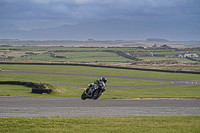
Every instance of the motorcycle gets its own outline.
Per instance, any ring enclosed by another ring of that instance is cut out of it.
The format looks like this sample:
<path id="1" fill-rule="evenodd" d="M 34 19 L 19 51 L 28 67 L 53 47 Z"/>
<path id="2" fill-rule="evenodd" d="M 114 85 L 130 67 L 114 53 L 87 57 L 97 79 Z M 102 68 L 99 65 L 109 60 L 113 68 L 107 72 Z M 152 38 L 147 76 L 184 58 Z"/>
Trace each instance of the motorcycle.
<path id="1" fill-rule="evenodd" d="M 104 91 L 105 93 L 106 87 L 106 86 L 104 82 L 99 83 L 98 81 L 97 83 L 93 83 L 89 84 L 87 89 L 84 89 L 84 91 L 81 96 L 82 101 L 83 100 L 84 100 L 88 99 L 86 98 L 96 100 L 103 94 Z"/>

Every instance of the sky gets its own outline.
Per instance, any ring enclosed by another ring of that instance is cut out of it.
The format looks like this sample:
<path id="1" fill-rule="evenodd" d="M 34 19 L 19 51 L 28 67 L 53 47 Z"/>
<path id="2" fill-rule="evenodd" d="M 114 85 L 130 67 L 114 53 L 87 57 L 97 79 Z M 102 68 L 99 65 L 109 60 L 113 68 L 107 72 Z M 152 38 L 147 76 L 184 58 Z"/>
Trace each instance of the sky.
<path id="1" fill-rule="evenodd" d="M 200 25 L 200 0 L 0 0 L 0 22 L 10 23 L 14 24 L 23 30 L 28 30 L 40 28 L 51 28 L 58 27 L 62 25 L 67 24 L 73 25 L 82 22 L 91 22 L 103 20 L 112 18 L 116 18 L 133 21 L 143 21 L 147 22 L 156 21 L 177 21 L 186 22 L 192 24 Z"/>

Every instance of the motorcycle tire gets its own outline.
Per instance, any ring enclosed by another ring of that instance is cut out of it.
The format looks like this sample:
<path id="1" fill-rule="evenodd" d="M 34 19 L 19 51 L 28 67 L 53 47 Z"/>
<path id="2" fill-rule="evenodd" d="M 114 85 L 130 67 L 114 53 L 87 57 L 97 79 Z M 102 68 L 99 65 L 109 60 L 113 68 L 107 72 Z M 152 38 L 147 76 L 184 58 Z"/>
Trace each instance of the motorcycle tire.
<path id="1" fill-rule="evenodd" d="M 83 100 L 86 100 L 87 97 L 84 91 L 81 96 L 82 101 Z"/>
<path id="2" fill-rule="evenodd" d="M 97 100 L 101 95 L 102 94 L 102 90 L 98 90 L 98 89 L 94 91 L 93 94 L 93 100 Z"/>

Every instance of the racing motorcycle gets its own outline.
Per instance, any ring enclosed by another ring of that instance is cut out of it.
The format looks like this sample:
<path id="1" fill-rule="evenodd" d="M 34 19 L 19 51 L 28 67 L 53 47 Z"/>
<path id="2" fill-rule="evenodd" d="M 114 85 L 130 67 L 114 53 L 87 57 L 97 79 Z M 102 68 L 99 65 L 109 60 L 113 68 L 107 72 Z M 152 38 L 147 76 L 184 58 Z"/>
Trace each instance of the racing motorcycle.
<path id="1" fill-rule="evenodd" d="M 106 83 L 107 79 L 105 78 L 101 78 L 101 80 L 98 80 L 93 83 L 89 84 L 87 89 L 84 89 L 84 91 L 81 96 L 82 101 L 83 100 L 84 100 L 88 99 L 86 98 L 95 100 L 98 99 L 103 93 L 104 91 L 105 93 L 106 87 Z"/>

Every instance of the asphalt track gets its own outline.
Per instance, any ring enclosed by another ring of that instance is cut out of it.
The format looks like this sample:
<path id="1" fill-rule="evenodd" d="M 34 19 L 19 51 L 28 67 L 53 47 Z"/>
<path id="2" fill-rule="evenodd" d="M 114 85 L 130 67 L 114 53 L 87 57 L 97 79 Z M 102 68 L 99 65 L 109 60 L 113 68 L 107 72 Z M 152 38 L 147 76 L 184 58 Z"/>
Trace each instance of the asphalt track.
<path id="1" fill-rule="evenodd" d="M 87 100 L 82 100 L 79 98 L 56 98 L 50 97 L 52 98 L 44 97 L 0 97 L 0 117 L 11 117 L 15 116 L 32 117 L 51 117 L 55 116 L 72 117 L 105 117 L 128 116 L 200 116 L 200 99 L 128 99 L 130 100 L 124 99 L 109 99 Z M 40 74 L 65 75 L 82 76 L 86 76 L 99 77 L 104 76 L 108 78 L 113 78 L 136 79 L 145 80 L 162 81 L 173 82 L 172 84 L 160 85 L 163 86 L 174 86 L 189 85 L 185 83 L 180 84 L 180 80 L 173 79 L 169 79 L 137 77 L 119 76 L 97 75 L 81 74 L 59 73 L 34 72 L 14 71 L 2 71 L 0 72 L 15 73 Z M 200 81 L 188 81 L 182 80 L 182 82 L 198 82 Z M 120 87 L 120 86 L 114 86 L 112 87 Z M 147 87 L 153 87 L 151 86 L 144 86 Z M 122 88 L 127 86 L 121 86 Z M 134 87 L 133 85 L 128 87 Z"/>
<path id="2" fill-rule="evenodd" d="M 134 99 L 130 100 L 124 99 L 109 99 L 87 100 L 82 100 L 79 98 L 60 98 L 56 97 L 56 98 L 50 97 L 52 98 L 44 97 L 0 97 L 0 117 L 14 117 L 18 116 L 27 117 L 52 117 L 56 116 L 65 117 L 100 117 L 133 116 L 200 116 L 200 99 Z"/>

